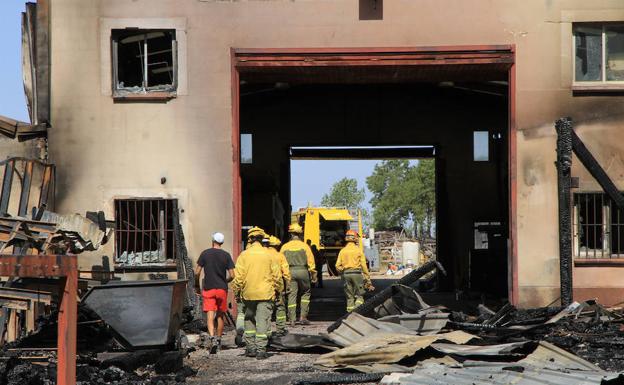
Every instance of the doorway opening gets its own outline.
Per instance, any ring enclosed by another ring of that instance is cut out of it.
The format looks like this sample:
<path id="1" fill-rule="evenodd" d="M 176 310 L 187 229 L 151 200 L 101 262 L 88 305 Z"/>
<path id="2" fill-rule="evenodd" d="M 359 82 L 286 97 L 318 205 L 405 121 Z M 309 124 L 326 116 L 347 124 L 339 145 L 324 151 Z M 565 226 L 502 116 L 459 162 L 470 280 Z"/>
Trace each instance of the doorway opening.
<path id="1" fill-rule="evenodd" d="M 513 195 L 515 175 L 513 136 L 513 47 L 501 47 L 491 50 L 465 50 L 457 48 L 437 51 L 436 61 L 420 62 L 432 52 L 418 49 L 394 52 L 340 50 L 322 55 L 308 51 L 233 50 L 234 149 L 242 155 L 234 164 L 234 186 L 235 230 L 242 240 L 245 226 L 258 225 L 283 238 L 287 227 L 298 207 L 292 207 L 291 162 L 293 158 L 385 159 L 401 155 L 405 148 L 434 148 L 437 258 L 449 273 L 438 282 L 441 290 L 477 290 L 514 301 L 515 274 L 514 205 Z M 398 56 L 384 65 L 364 61 L 379 55 L 383 61 L 389 54 Z M 372 148 L 387 152 L 384 156 L 374 156 Z"/>

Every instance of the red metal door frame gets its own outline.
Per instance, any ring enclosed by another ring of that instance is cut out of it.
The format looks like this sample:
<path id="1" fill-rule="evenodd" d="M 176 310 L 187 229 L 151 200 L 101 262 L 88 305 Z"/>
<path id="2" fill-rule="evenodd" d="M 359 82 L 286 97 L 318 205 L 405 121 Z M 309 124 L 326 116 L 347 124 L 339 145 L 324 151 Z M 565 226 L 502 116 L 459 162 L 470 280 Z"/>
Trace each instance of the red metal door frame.
<path id="1" fill-rule="evenodd" d="M 30 277 L 34 278 L 55 277 L 60 278 L 59 282 L 60 294 L 59 299 L 57 337 L 57 385 L 76 385 L 77 298 L 78 274 L 77 259 L 76 255 L 0 255 L 0 276 L 11 277 Z"/>
<path id="2" fill-rule="evenodd" d="M 384 48 L 344 48 L 244 49 L 231 48 L 232 141 L 233 159 L 232 177 L 233 209 L 233 253 L 236 257 L 241 251 L 242 195 L 240 169 L 240 71 L 251 71 L 255 69 L 271 67 L 312 67 L 389 66 L 476 65 L 508 64 L 508 97 L 509 103 L 508 112 L 509 120 L 508 124 L 509 222 L 510 241 L 508 257 L 509 276 L 508 283 L 508 294 L 510 302 L 514 305 L 518 304 L 517 247 L 517 235 L 516 218 L 517 210 L 516 195 L 517 191 L 516 164 L 516 125 L 515 92 L 516 88 L 515 67 L 515 45 L 473 45 L 469 46 L 451 46 Z"/>

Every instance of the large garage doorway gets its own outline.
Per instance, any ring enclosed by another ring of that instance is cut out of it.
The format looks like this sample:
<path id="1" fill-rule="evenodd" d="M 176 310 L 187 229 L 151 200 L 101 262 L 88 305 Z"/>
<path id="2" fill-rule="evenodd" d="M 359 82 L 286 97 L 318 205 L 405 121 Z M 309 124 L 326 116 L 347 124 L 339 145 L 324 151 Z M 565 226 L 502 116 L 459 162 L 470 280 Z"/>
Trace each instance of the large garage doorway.
<path id="1" fill-rule="evenodd" d="M 246 153 L 234 159 L 233 171 L 234 189 L 233 193 L 235 248 L 240 246 L 245 220 L 253 214 L 255 222 L 268 223 L 273 232 L 279 234 L 290 221 L 290 149 L 294 147 L 330 147 L 435 145 L 438 259 L 450 273 L 439 282 L 442 290 L 478 290 L 516 301 L 515 236 L 514 220 L 515 199 L 514 58 L 513 46 L 451 47 L 417 49 L 232 50 L 233 140 L 235 154 Z"/>

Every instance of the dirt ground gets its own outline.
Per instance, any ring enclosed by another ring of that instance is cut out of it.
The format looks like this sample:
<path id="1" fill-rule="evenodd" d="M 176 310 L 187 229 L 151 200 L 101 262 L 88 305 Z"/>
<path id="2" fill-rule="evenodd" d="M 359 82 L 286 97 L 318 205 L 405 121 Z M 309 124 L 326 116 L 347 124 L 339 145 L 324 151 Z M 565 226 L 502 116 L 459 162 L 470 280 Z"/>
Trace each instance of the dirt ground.
<path id="1" fill-rule="evenodd" d="M 265 360 L 259 360 L 243 356 L 244 348 L 237 348 L 234 343 L 234 331 L 229 331 L 223 340 L 224 347 L 217 355 L 210 355 L 206 349 L 199 349 L 191 353 L 185 364 L 198 371 L 197 376 L 187 379 L 187 384 L 205 384 L 224 385 L 251 384 L 255 385 L 265 384 L 276 385 L 290 383 L 294 380 L 309 379 L 324 372 L 313 367 L 313 362 L 323 352 L 307 353 L 301 353 L 270 351 L 271 356 Z M 331 322 L 314 322 L 310 326 L 296 326 L 290 330 L 295 333 L 316 334 L 325 330 Z"/>

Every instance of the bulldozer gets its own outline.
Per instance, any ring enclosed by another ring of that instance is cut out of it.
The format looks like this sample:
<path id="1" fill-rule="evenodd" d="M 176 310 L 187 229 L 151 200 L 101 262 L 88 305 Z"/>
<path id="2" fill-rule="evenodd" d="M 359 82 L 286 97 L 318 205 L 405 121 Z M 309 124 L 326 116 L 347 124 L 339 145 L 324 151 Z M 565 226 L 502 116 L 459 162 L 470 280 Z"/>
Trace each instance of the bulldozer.
<path id="1" fill-rule="evenodd" d="M 306 207 L 292 213 L 291 218 L 291 223 L 297 223 L 301 225 L 303 229 L 303 239 L 311 248 L 315 256 L 315 261 L 320 278 L 322 265 L 326 263 L 329 274 L 336 275 L 335 265 L 338 254 L 345 245 L 345 237 L 346 231 L 351 229 L 357 231 L 361 236 L 362 232 L 362 221 L 360 209 L 351 211 L 346 208 L 332 207 Z M 363 250 L 363 243 L 360 238 L 358 241 L 359 247 Z"/>

